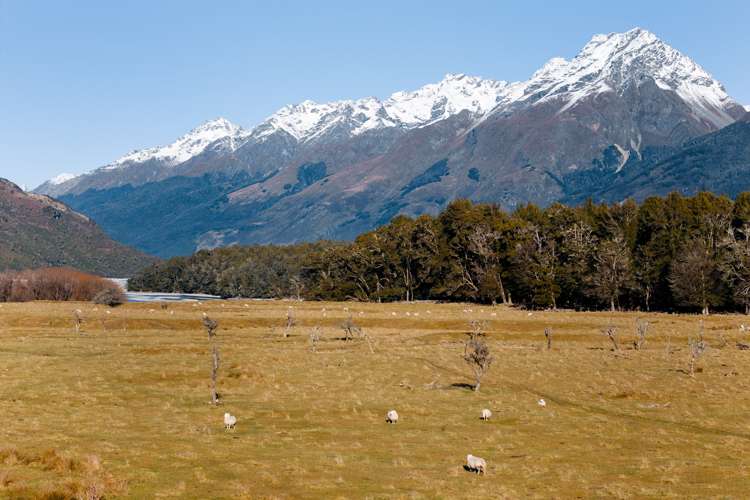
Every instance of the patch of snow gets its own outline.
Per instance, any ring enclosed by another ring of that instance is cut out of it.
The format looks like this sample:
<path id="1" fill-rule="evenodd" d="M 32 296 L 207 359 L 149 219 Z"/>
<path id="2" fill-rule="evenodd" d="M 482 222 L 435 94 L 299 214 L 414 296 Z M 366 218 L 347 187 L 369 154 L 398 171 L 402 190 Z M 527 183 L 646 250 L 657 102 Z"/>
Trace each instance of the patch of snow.
<path id="1" fill-rule="evenodd" d="M 77 177 L 77 175 L 76 174 L 66 173 L 62 173 L 57 176 L 49 180 L 48 182 L 53 185 L 59 185 L 71 180 Z"/>
<path id="2" fill-rule="evenodd" d="M 107 170 L 116 169 L 131 163 L 141 163 L 151 160 L 159 160 L 168 165 L 174 166 L 184 162 L 201 153 L 210 145 L 225 138 L 227 148 L 233 150 L 237 148 L 248 134 L 240 127 L 223 118 L 219 118 L 205 123 L 179 138 L 174 143 L 165 146 L 133 151 L 103 168 Z"/>
<path id="3" fill-rule="evenodd" d="M 620 154 L 621 158 L 620 163 L 614 173 L 619 173 L 627 162 L 629 158 L 630 154 L 630 150 L 625 149 L 618 144 L 613 144 Z"/>

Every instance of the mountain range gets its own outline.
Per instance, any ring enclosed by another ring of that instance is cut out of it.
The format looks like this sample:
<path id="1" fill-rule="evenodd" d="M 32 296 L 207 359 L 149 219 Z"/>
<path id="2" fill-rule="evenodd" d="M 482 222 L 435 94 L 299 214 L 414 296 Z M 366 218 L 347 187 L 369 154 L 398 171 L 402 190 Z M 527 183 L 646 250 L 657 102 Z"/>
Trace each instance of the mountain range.
<path id="1" fill-rule="evenodd" d="M 750 188 L 750 157 L 747 150 L 747 109 L 729 96 L 721 84 L 702 67 L 646 30 L 636 28 L 627 32 L 594 36 L 574 59 L 553 58 L 526 81 L 508 82 L 455 74 L 411 92 L 398 92 L 385 99 L 369 98 L 322 103 L 308 101 L 285 107 L 249 131 L 220 118 L 203 124 L 168 146 L 139 150 L 82 175 L 64 174 L 39 186 L 35 192 L 56 197 L 93 218 L 115 238 L 160 257 L 190 253 L 197 249 L 240 243 L 288 243 L 319 239 L 350 239 L 400 214 L 436 213 L 455 197 L 495 203 L 510 209 L 528 201 L 544 205 L 557 201 L 577 202 L 587 198 L 615 202 L 629 196 L 640 198 L 670 190 L 710 189 L 729 194 Z M 730 183 L 722 176 L 727 162 L 734 176 Z"/>
<path id="2" fill-rule="evenodd" d="M 0 178 L 0 270 L 66 266 L 111 277 L 126 277 L 156 260 L 152 257 L 113 241 L 88 217 L 72 210 L 60 202 L 43 195 L 27 193 L 9 181 Z"/>

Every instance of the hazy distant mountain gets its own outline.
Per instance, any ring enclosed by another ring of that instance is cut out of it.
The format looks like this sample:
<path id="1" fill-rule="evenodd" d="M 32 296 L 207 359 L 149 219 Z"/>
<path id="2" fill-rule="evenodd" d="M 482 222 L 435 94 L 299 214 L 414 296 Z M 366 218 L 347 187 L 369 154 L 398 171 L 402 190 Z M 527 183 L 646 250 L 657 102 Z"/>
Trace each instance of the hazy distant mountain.
<path id="1" fill-rule="evenodd" d="M 42 195 L 25 193 L 17 185 L 0 178 L 0 270 L 19 269 L 52 266 L 67 266 L 107 276 L 126 277 L 155 260 L 136 250 L 112 241 L 97 225 L 86 216 L 76 212 L 59 202 Z"/>
<path id="2" fill-rule="evenodd" d="M 36 191 L 54 195 L 94 218 L 117 238 L 159 255 L 191 252 L 196 248 L 237 243 L 268 242 L 284 243 L 321 238 L 350 238 L 399 214 L 435 213 L 456 197 L 495 202 L 507 208 L 529 201 L 545 204 L 581 193 L 582 186 L 597 184 L 585 176 L 597 177 L 609 169 L 620 172 L 653 148 L 670 148 L 730 125 L 746 113 L 744 108 L 728 96 L 721 85 L 700 66 L 647 31 L 636 29 L 627 32 L 595 36 L 572 61 L 554 58 L 525 82 L 509 83 L 456 74 L 412 92 L 399 92 L 382 101 L 375 98 L 319 104 L 309 101 L 285 107 L 249 132 L 220 119 L 199 127 L 169 146 L 134 152 L 110 164 L 78 177 L 64 176 L 40 186 Z"/>

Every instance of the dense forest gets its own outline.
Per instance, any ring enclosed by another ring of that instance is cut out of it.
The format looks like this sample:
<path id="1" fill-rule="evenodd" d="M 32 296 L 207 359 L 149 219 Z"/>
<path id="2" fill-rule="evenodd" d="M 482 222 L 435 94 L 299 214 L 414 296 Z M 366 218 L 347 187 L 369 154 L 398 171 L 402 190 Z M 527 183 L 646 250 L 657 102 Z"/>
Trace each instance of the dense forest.
<path id="1" fill-rule="evenodd" d="M 300 297 L 310 299 L 375 301 L 416 300 L 473 301 L 487 303 L 514 303 L 533 308 L 677 310 L 738 310 L 750 313 L 750 193 L 742 193 L 734 200 L 704 192 L 688 198 L 675 193 L 662 197 L 650 197 L 639 205 L 633 201 L 610 205 L 588 203 L 575 207 L 556 204 L 544 209 L 528 204 L 508 213 L 492 205 L 456 200 L 437 216 L 395 217 L 389 224 L 361 235 L 352 243 L 323 242 L 288 246 L 233 247 L 199 252 L 192 256 L 175 258 L 151 266 L 130 280 L 131 289 L 193 293 L 211 293 L 229 297 Z"/>

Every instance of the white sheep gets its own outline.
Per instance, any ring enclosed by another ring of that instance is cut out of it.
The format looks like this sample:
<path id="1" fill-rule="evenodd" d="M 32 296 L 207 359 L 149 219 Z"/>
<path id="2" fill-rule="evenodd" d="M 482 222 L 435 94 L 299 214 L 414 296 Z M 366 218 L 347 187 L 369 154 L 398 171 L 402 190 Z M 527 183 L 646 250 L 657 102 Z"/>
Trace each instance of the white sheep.
<path id="1" fill-rule="evenodd" d="M 225 429 L 234 429 L 237 422 L 237 417 L 232 415 L 228 412 L 227 411 L 224 415 L 224 421 Z"/>
<path id="2" fill-rule="evenodd" d="M 470 454 L 467 457 L 467 469 L 474 472 L 478 474 L 485 474 L 487 465 L 486 461 L 482 458 L 474 456 Z"/>
<path id="3" fill-rule="evenodd" d="M 481 412 L 480 420 L 488 420 L 492 417 L 492 413 L 491 410 L 487 409 L 483 409 Z"/>
<path id="4" fill-rule="evenodd" d="M 394 424 L 398 422 L 399 417 L 398 413 L 394 410 L 391 410 L 387 412 L 386 417 L 386 422 L 390 424 Z"/>
<path id="5" fill-rule="evenodd" d="M 545 400 L 543 399 L 539 399 L 538 401 L 538 405 L 541 407 L 546 407 L 547 404 Z"/>

